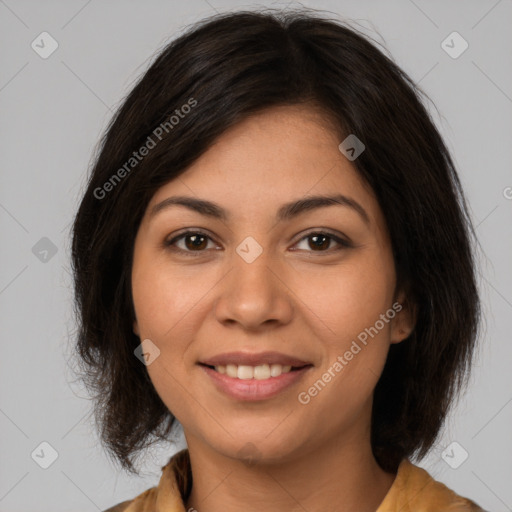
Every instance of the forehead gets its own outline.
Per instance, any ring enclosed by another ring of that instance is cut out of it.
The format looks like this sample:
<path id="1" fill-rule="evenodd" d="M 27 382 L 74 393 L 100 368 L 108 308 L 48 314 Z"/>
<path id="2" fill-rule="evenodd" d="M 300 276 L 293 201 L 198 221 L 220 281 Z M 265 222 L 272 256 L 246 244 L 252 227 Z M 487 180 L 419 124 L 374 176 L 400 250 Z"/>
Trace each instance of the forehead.
<path id="1" fill-rule="evenodd" d="M 270 108 L 252 115 L 230 128 L 218 137 L 212 146 L 177 178 L 169 182 L 157 191 L 150 202 L 148 209 L 172 195 L 186 195 L 210 200 L 223 205 L 239 218 L 253 219 L 267 212 L 274 214 L 279 205 L 312 195 L 343 194 L 363 204 L 373 224 L 382 228 L 383 217 L 371 187 L 360 177 L 355 167 L 338 149 L 341 136 L 330 118 L 320 110 L 309 106 L 280 106 Z"/>

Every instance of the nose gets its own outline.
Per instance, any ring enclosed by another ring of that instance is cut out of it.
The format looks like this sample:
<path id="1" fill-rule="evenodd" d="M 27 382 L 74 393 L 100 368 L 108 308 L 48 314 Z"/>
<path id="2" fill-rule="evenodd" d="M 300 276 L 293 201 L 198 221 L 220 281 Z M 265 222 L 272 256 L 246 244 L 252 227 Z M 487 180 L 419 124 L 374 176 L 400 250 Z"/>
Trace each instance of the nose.
<path id="1" fill-rule="evenodd" d="M 235 254 L 233 258 L 233 266 L 219 289 L 219 296 L 215 304 L 215 314 L 218 321 L 224 324 L 238 324 L 246 330 L 257 331 L 290 323 L 293 313 L 292 300 L 293 294 L 283 278 L 283 272 L 279 270 L 280 266 L 276 260 L 264 250 L 258 258 L 250 263 Z"/>

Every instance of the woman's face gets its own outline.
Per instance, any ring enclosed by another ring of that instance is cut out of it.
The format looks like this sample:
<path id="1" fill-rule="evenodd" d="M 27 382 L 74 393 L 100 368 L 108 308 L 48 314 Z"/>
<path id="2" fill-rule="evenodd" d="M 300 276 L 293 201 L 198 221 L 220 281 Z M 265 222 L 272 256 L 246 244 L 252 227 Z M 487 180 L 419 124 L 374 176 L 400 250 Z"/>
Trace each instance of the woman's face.
<path id="1" fill-rule="evenodd" d="M 225 132 L 207 152 L 177 178 L 160 188 L 151 200 L 136 236 L 132 274 L 133 301 L 136 313 L 134 332 L 144 341 L 144 351 L 150 353 L 147 370 L 159 396 L 182 425 L 190 447 L 195 442 L 226 456 L 240 458 L 247 456 L 284 460 L 329 442 L 368 440 L 373 390 L 382 371 L 390 344 L 408 337 L 413 326 L 402 296 L 394 296 L 396 278 L 390 242 L 382 212 L 370 188 L 360 179 L 351 162 L 337 149 L 341 141 L 319 112 L 307 107 L 283 106 L 269 109 L 244 121 Z M 178 196 L 215 203 L 216 207 L 191 207 L 161 202 Z M 314 196 L 345 196 L 332 204 L 302 203 Z M 211 369 L 204 365 L 208 361 L 227 368 Z M 252 360 L 237 359 L 233 354 L 255 356 Z M 303 369 L 288 372 L 287 363 Z M 262 352 L 274 352 L 265 359 Z"/>

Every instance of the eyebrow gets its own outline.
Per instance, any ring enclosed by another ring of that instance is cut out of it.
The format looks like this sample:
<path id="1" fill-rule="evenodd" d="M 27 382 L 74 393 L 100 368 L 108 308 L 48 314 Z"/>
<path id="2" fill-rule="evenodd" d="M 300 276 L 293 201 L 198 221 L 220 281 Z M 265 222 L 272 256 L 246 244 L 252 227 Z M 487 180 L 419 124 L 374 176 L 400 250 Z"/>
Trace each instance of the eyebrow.
<path id="1" fill-rule="evenodd" d="M 370 219 L 367 213 L 364 209 L 358 202 L 351 198 L 341 194 L 327 196 L 308 196 L 304 198 L 284 204 L 279 209 L 276 216 L 277 221 L 281 222 L 289 220 L 305 212 L 320 208 L 334 205 L 348 207 L 357 212 L 364 222 L 369 225 Z M 206 216 L 224 221 L 228 221 L 232 216 L 219 205 L 211 201 L 185 196 L 173 196 L 165 199 L 152 207 L 149 215 L 150 219 L 160 212 L 172 206 L 182 206 Z"/>

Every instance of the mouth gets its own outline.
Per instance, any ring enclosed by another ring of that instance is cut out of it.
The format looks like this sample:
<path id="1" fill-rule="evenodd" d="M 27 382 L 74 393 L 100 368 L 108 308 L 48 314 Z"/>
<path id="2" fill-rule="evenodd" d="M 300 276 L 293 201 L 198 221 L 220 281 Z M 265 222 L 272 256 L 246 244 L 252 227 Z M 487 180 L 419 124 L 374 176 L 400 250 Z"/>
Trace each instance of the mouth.
<path id="1" fill-rule="evenodd" d="M 238 365 L 234 364 L 220 365 L 210 365 L 203 363 L 198 363 L 202 366 L 228 377 L 241 380 L 264 380 L 277 378 L 284 374 L 300 371 L 301 370 L 314 365 L 310 364 L 305 364 L 296 366 L 288 365 L 284 365 L 276 363 L 272 364 L 250 365 Z"/>
<path id="2" fill-rule="evenodd" d="M 197 363 L 202 369 L 213 387 L 224 396 L 232 400 L 250 402 L 269 400 L 298 385 L 315 365 L 296 358 L 273 352 L 266 352 L 258 354 L 252 354 L 241 352 L 220 355 Z"/>
<path id="3" fill-rule="evenodd" d="M 248 401 L 254 401 L 270 399 L 297 384 L 314 367 L 312 363 L 293 356 L 273 351 L 267 351 L 256 353 L 244 351 L 239 351 L 219 354 L 203 359 L 197 363 L 205 373 L 216 390 L 225 396 L 235 400 Z"/>

